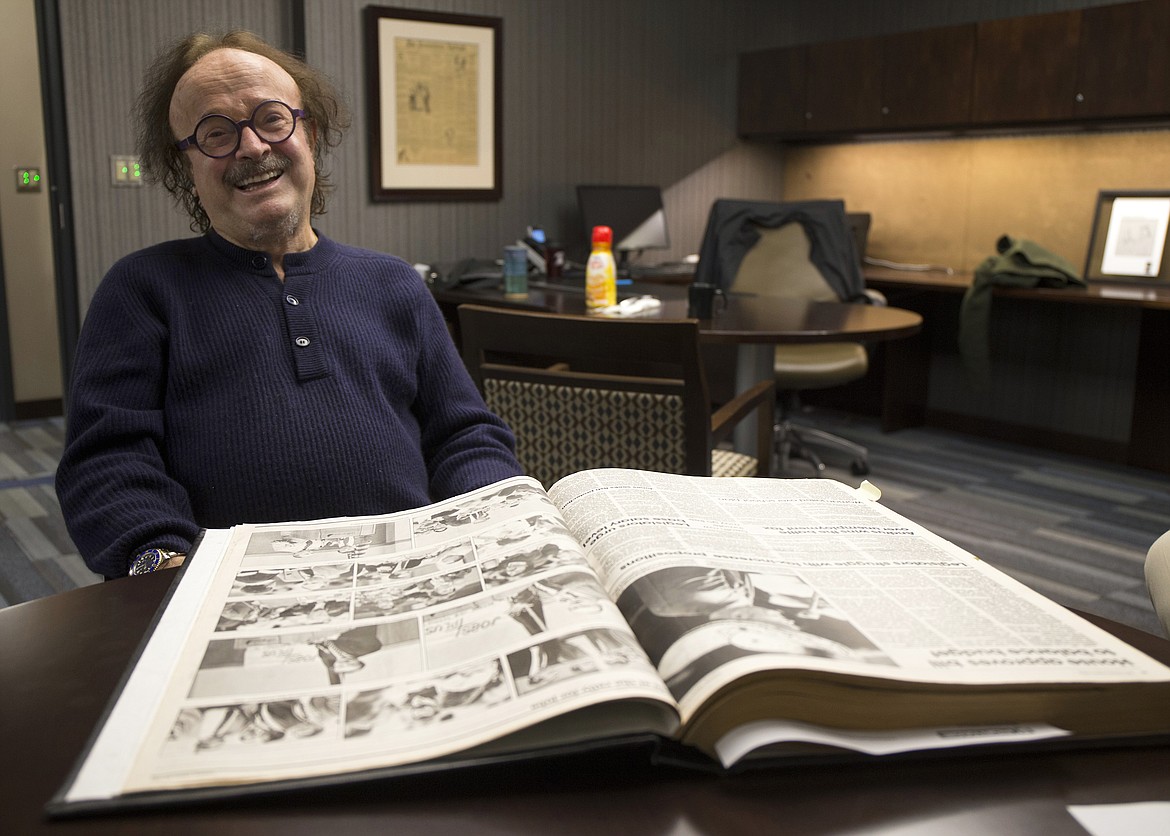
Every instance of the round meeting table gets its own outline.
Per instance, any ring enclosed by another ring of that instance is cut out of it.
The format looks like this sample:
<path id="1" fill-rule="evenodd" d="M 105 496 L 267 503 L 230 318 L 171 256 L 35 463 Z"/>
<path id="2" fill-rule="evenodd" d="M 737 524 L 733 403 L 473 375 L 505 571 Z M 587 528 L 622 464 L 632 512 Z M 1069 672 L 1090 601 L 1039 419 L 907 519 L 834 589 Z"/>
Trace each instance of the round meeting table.
<path id="1" fill-rule="evenodd" d="M 732 291 L 714 300 L 712 316 L 698 320 L 701 342 L 735 348 L 733 393 L 744 392 L 759 381 L 772 379 L 776 344 L 840 342 L 893 343 L 920 332 L 923 318 L 918 313 L 884 305 L 824 302 Z M 495 283 L 430 288 L 459 344 L 457 305 L 468 303 L 583 316 L 586 312 L 582 280 L 531 281 L 526 294 L 508 295 Z M 689 317 L 688 286 L 678 282 L 634 282 L 619 287 L 618 300 L 650 295 L 659 301 L 658 308 L 638 314 L 637 319 L 683 319 Z M 756 436 L 755 417 L 748 416 L 737 425 L 734 434 L 735 449 L 751 453 Z M 900 355 L 891 358 L 889 365 L 912 361 Z"/>

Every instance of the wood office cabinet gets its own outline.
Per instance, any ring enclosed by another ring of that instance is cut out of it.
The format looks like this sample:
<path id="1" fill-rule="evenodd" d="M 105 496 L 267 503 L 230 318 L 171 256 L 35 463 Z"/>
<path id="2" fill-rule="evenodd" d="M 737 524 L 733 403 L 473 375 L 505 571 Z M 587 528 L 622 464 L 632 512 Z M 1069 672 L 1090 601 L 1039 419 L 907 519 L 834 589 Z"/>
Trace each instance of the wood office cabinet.
<path id="1" fill-rule="evenodd" d="M 969 116 L 974 24 L 898 35 L 856 39 L 750 53 L 740 55 L 739 108 L 739 134 L 752 137 L 805 138 L 846 133 L 946 126 L 964 123 Z"/>
<path id="2" fill-rule="evenodd" d="M 1170 0 L 1147 0 L 1138 2 L 1083 9 L 1078 59 L 1078 75 L 1074 99 L 1074 109 L 1078 118 L 1089 119 L 1161 116 L 1170 114 Z"/>
<path id="3" fill-rule="evenodd" d="M 972 121 L 976 125 L 991 125 L 1067 121 L 1073 117 L 1081 20 L 1080 12 L 1058 13 L 978 22 L 977 29 Z"/>
<path id="4" fill-rule="evenodd" d="M 996 20 L 884 36 L 777 49 L 741 55 L 739 85 L 739 133 L 747 137 L 802 140 L 846 136 L 854 133 L 1088 123 L 1110 120 L 1165 120 L 1170 117 L 1170 0 L 1144 0 L 1071 11 Z"/>
<path id="5" fill-rule="evenodd" d="M 976 32 L 974 23 L 892 35 L 881 38 L 881 127 L 885 130 L 899 130 L 961 126 L 970 121 Z"/>
<path id="6" fill-rule="evenodd" d="M 974 24 L 908 33 L 746 53 L 739 57 L 739 134 L 759 138 L 809 138 L 861 132 L 948 127 L 965 124 L 969 120 L 975 35 Z"/>
<path id="7" fill-rule="evenodd" d="M 866 38 L 815 44 L 808 46 L 807 93 L 805 103 L 806 119 L 805 132 L 813 134 L 827 134 L 843 132 L 875 130 L 881 126 L 881 42 L 879 38 Z"/>
<path id="8" fill-rule="evenodd" d="M 782 137 L 802 133 L 805 128 L 805 109 L 808 47 L 790 47 L 740 54 L 739 59 L 738 109 L 738 130 L 741 135 L 760 137 Z"/>
<path id="9" fill-rule="evenodd" d="M 743 136 L 761 138 L 810 137 L 880 128 L 880 48 L 878 39 L 857 39 L 741 54 L 739 63 L 738 111 L 738 132 Z"/>

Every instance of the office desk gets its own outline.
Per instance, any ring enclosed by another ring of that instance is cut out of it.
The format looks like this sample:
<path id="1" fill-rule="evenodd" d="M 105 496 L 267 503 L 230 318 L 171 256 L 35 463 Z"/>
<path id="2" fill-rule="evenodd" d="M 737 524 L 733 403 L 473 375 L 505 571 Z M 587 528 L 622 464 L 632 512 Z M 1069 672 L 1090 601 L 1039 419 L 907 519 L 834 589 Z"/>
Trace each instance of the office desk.
<path id="1" fill-rule="evenodd" d="M 958 305 L 973 279 L 972 273 L 912 272 L 870 267 L 866 268 L 866 284 L 884 292 L 891 304 L 914 309 L 925 317 L 924 339 L 915 343 L 916 355 L 902 358 L 915 373 L 908 375 L 887 364 L 886 372 L 900 377 L 887 388 L 898 393 L 895 403 L 883 403 L 882 412 L 901 416 L 901 426 L 927 423 L 1042 447 L 1092 456 L 1170 473 L 1170 445 L 1165 442 L 1170 420 L 1170 391 L 1164 366 L 1170 354 L 1170 287 L 1097 282 L 1086 288 L 994 288 L 992 319 L 998 306 L 1013 305 L 1026 309 L 1029 322 L 1047 342 L 1102 343 L 1102 362 L 1111 361 L 1118 365 L 1096 370 L 1098 376 L 1133 383 L 1128 422 L 1120 425 L 1127 438 L 1117 443 L 1024 425 L 975 419 L 967 420 L 945 410 L 927 410 L 930 388 L 930 343 L 934 343 L 934 354 L 954 350 Z M 1064 313 L 1077 314 L 1075 322 L 1090 321 L 1084 331 L 1046 333 L 1045 320 L 1059 320 Z M 1097 399 L 1089 392 L 1070 411 L 1091 412 Z M 1121 351 L 1119 335 L 1137 341 L 1132 357 Z M 1034 397 L 1045 398 L 1044 381 L 1037 380 Z M 1028 373 L 1043 378 L 1044 369 Z M 1120 317 L 1127 325 L 1110 324 Z M 1020 402 L 1021 411 L 1033 405 Z M 1016 350 L 1028 350 L 1027 346 L 1015 345 Z M 1117 354 L 1115 362 L 1105 355 Z"/>
<path id="2" fill-rule="evenodd" d="M 730 293 L 726 307 L 711 318 L 698 321 L 703 342 L 742 345 L 821 342 L 842 340 L 884 340 L 910 336 L 921 327 L 921 317 L 915 313 L 887 307 L 829 302 L 816 302 L 767 296 Z M 586 313 L 581 279 L 576 281 L 531 283 L 528 295 L 509 297 L 497 287 L 477 287 L 473 285 L 450 288 L 433 287 L 432 292 L 450 322 L 457 323 L 456 310 L 459 304 L 468 303 L 581 315 Z M 678 319 L 687 318 L 687 287 L 681 284 L 638 282 L 618 287 L 618 299 L 645 294 L 654 296 L 662 300 L 662 308 L 649 318 Z"/>
<path id="3" fill-rule="evenodd" d="M 108 582 L 0 610 L 0 754 L 6 775 L 0 783 L 0 829 L 5 833 L 211 834 L 215 836 L 396 833 L 411 834 L 715 834 L 907 832 L 948 834 L 1029 833 L 1085 835 L 1066 811 L 1066 805 L 1170 799 L 1170 746 L 1015 754 L 991 752 L 954 758 L 772 769 L 725 777 L 650 768 L 636 762 L 565 761 L 556 765 L 431 776 L 369 786 L 307 792 L 288 798 L 65 821 L 44 821 L 41 807 L 64 782 L 176 572 L 166 572 Z M 1112 622 L 1092 619 L 1154 657 L 1170 663 L 1170 642 Z"/>
<path id="4" fill-rule="evenodd" d="M 773 346 L 778 344 L 847 341 L 896 341 L 916 333 L 923 323 L 920 314 L 891 307 L 801 300 L 733 293 L 727 295 L 727 306 L 709 319 L 699 320 L 700 340 L 709 345 L 735 347 L 734 392 L 739 392 L 773 376 Z M 573 282 L 549 282 L 532 285 L 526 297 L 508 297 L 497 287 L 432 288 L 458 343 L 457 306 L 464 303 L 505 306 L 563 314 L 586 314 L 582 280 Z M 661 299 L 662 307 L 652 318 L 681 319 L 687 316 L 687 286 L 678 284 L 636 283 L 619 287 L 619 299 L 647 293 Z M 736 448 L 747 453 L 754 448 L 754 419 L 744 419 L 735 432 Z M 899 409 L 906 399 L 892 396 L 885 400 Z M 709 384 L 717 394 L 720 381 L 712 379 Z M 894 361 L 897 366 L 902 355 L 894 351 Z"/>

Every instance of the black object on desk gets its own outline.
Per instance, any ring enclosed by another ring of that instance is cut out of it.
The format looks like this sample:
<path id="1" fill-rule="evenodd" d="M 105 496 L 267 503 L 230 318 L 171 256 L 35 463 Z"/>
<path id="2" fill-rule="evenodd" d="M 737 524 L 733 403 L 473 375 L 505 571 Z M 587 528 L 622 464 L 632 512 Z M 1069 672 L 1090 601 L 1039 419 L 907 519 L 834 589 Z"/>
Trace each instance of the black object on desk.
<path id="1" fill-rule="evenodd" d="M 493 281 L 498 285 L 503 279 L 502 267 L 494 260 L 487 259 L 467 258 L 460 261 L 451 266 L 439 266 L 432 284 L 445 288 L 449 288 L 473 285 L 485 289 L 492 286 Z"/>

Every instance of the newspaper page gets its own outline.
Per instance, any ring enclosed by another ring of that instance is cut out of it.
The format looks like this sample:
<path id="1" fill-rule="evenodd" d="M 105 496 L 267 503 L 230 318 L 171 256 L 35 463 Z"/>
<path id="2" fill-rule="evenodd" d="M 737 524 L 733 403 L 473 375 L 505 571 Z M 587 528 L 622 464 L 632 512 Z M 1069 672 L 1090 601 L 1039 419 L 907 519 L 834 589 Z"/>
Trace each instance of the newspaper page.
<path id="1" fill-rule="evenodd" d="M 169 684 L 162 697 L 129 681 L 118 702 L 136 705 L 123 722 L 107 723 L 67 801 L 149 790 L 266 781 L 419 762 L 462 751 L 603 700 L 626 699 L 600 729 L 569 717 L 558 742 L 647 730 L 669 735 L 679 724 L 670 696 L 538 482 L 520 476 L 441 504 L 390 516 L 234 527 L 219 554 L 197 550 L 179 587 L 199 584 L 197 614 L 169 627 L 170 605 L 153 636 L 163 636 L 161 653 L 152 637 L 134 675 L 154 666 L 150 659 L 175 659 L 174 670 L 152 676 Z M 119 763 L 126 751 L 139 753 L 134 763 Z M 146 706 L 158 706 L 152 720 Z"/>
<path id="2" fill-rule="evenodd" d="M 396 143 L 398 164 L 476 165 L 480 159 L 478 144 L 479 128 L 479 48 L 478 44 L 398 37 L 393 41 L 396 72 L 395 104 L 397 132 Z"/>
<path id="3" fill-rule="evenodd" d="M 830 480 L 715 479 L 619 470 L 594 470 L 568 476 L 548 491 L 638 638 L 680 704 L 685 723 L 716 690 L 741 676 L 782 666 L 912 681 L 965 684 L 1080 681 L 1168 680 L 1168 669 L 952 544 L 841 483 Z"/>

